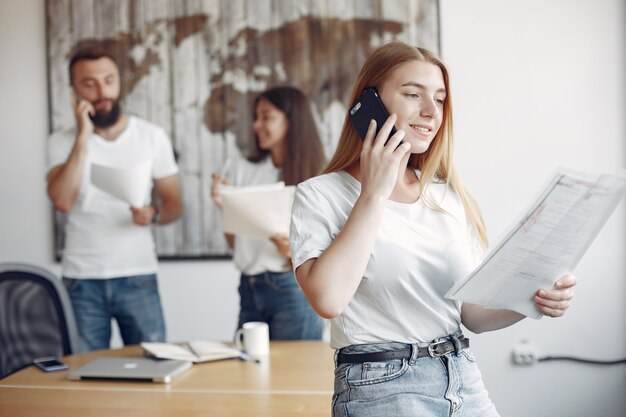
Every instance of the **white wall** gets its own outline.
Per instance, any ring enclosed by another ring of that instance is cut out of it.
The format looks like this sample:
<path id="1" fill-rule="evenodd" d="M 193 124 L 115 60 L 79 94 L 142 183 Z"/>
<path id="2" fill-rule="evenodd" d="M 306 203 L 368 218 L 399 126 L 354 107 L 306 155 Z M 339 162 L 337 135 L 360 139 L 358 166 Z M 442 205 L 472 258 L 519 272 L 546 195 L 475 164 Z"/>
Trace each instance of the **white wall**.
<path id="1" fill-rule="evenodd" d="M 557 165 L 595 172 L 616 172 L 623 168 L 625 152 L 625 6 L 622 0 L 535 0 L 465 1 L 441 0 L 442 50 L 451 70 L 456 120 L 457 162 L 464 179 L 481 204 L 492 241 L 497 239 L 524 209 Z M 524 338 L 536 343 L 544 354 L 569 354 L 600 359 L 626 357 L 626 281 L 624 204 L 620 205 L 575 271 L 580 280 L 574 305 L 566 317 L 556 320 L 525 321 L 511 328 L 489 334 L 470 335 L 489 390 L 503 417 L 547 416 L 614 417 L 626 415 L 626 371 L 624 366 L 598 367 L 568 363 L 545 363 L 529 368 L 513 368 L 509 358 L 513 344 Z M 53 261 L 50 207 L 45 195 L 45 139 L 48 132 L 43 2 L 36 0 L 0 1 L 0 247 L 0 261 L 28 261 L 59 271 Z M 170 339 L 206 338 L 229 339 L 234 328 L 237 310 L 237 273 L 229 261 L 161 263 L 160 283 Z"/>
<path id="2" fill-rule="evenodd" d="M 529 204 L 557 165 L 591 172 L 618 172 L 624 167 L 626 98 L 625 69 L 625 2 L 621 0 L 595 1 L 591 0 L 461 1 L 442 0 L 442 53 L 451 70 L 455 116 L 457 164 L 460 172 L 482 207 L 492 243 L 497 240 Z M 626 289 L 624 204 L 623 201 L 575 270 L 580 282 L 572 308 L 563 319 L 528 320 L 502 331 L 474 336 L 472 342 L 488 388 L 502 416 L 626 416 L 626 366 L 600 367 L 570 363 L 547 362 L 526 369 L 512 366 L 509 359 L 513 345 L 522 339 L 529 339 L 545 354 L 560 354 L 602 359 L 626 357 Z"/>

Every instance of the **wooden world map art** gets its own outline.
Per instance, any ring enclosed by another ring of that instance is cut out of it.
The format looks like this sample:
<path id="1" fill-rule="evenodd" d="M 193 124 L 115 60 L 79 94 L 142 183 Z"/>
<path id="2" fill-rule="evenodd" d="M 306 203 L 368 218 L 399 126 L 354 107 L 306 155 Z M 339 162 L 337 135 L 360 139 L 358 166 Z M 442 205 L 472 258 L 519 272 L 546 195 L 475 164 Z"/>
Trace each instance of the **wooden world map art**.
<path id="1" fill-rule="evenodd" d="M 98 40 L 106 44 L 117 58 L 122 73 L 123 109 L 163 127 L 170 135 L 178 160 L 184 208 L 182 220 L 157 228 L 157 249 L 161 258 L 200 258 L 229 256 L 229 251 L 222 233 L 221 217 L 210 199 L 210 174 L 220 170 L 225 159 L 245 155 L 252 135 L 252 103 L 258 92 L 277 85 L 292 85 L 299 88 L 310 98 L 327 157 L 333 153 L 346 112 L 351 87 L 364 60 L 374 48 L 389 40 L 400 40 L 439 52 L 438 2 L 433 0 L 113 0 L 46 0 L 49 77 L 50 133 L 66 130 L 74 127 L 67 67 L 71 51 L 82 43 Z M 55 252 L 60 257 L 63 243 L 62 215 L 55 213 Z"/>

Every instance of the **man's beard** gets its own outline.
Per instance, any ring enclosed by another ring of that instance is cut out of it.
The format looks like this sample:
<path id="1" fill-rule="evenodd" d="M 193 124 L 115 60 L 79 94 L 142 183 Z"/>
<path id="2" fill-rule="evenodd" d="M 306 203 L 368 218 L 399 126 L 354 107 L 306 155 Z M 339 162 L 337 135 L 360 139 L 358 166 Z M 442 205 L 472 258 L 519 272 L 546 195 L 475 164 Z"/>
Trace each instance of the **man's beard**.
<path id="1" fill-rule="evenodd" d="M 97 112 L 92 116 L 90 114 L 90 118 L 93 123 L 95 127 L 102 128 L 107 128 L 112 126 L 119 120 L 121 113 L 121 108 L 118 100 L 113 101 L 111 109 L 107 112 Z"/>

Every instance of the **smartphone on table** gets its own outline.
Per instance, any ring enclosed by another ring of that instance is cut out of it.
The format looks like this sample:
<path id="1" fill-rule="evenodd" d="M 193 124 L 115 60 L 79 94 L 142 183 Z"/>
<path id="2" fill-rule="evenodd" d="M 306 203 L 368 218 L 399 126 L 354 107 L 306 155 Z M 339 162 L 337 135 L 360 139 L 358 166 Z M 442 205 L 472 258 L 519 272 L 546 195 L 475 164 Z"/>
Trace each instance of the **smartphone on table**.
<path id="1" fill-rule="evenodd" d="M 42 370 L 46 372 L 53 372 L 66 370 L 69 368 L 68 365 L 62 362 L 57 358 L 53 356 L 48 357 L 44 357 L 33 360 L 33 364 Z"/>
<path id="2" fill-rule="evenodd" d="M 363 91 L 355 103 L 351 107 L 349 111 L 349 116 L 361 139 L 364 140 L 370 123 L 372 119 L 376 121 L 376 134 L 378 134 L 382 126 L 388 119 L 389 115 L 375 87 L 369 87 Z M 387 140 L 396 133 L 397 129 L 393 126 Z"/>

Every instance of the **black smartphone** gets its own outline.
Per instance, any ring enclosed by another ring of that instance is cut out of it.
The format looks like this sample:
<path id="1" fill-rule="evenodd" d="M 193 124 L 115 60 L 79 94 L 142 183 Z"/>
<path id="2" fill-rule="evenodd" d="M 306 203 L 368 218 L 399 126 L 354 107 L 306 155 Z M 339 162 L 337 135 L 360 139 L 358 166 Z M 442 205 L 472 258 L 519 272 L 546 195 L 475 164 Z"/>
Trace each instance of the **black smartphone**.
<path id="1" fill-rule="evenodd" d="M 68 365 L 62 362 L 55 357 L 44 357 L 33 360 L 33 364 L 42 370 L 46 372 L 53 372 L 66 370 L 68 369 Z"/>
<path id="2" fill-rule="evenodd" d="M 351 107 L 349 111 L 349 115 L 352 123 L 357 131 L 361 139 L 364 140 L 370 123 L 373 118 L 376 122 L 376 135 L 388 118 L 389 115 L 375 87 L 369 87 L 362 92 L 358 99 Z M 397 131 L 394 125 L 387 140 Z"/>

